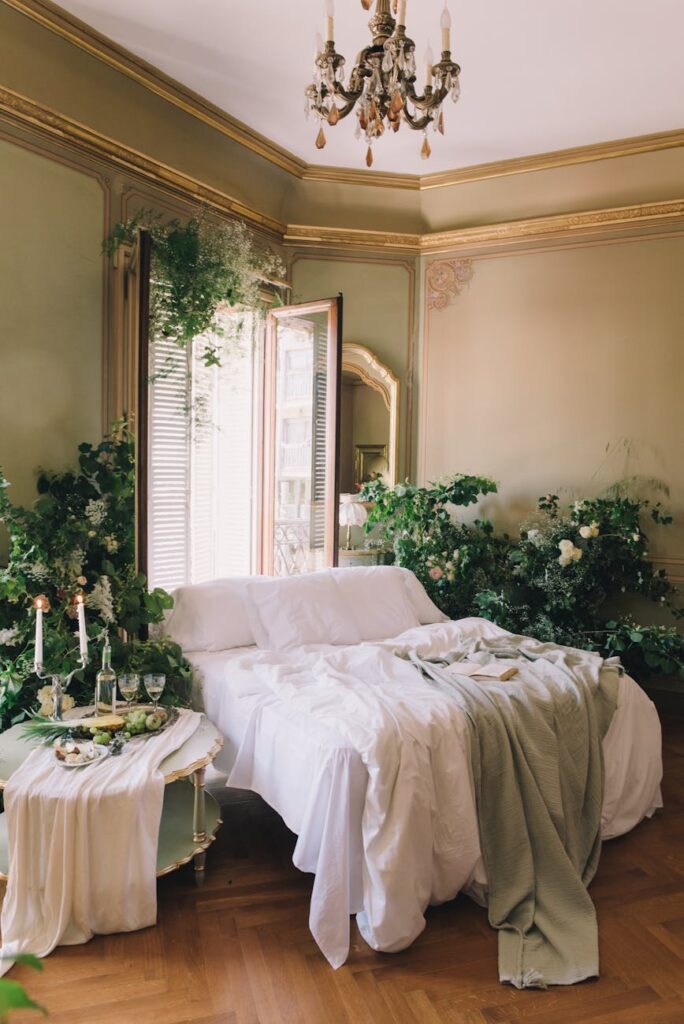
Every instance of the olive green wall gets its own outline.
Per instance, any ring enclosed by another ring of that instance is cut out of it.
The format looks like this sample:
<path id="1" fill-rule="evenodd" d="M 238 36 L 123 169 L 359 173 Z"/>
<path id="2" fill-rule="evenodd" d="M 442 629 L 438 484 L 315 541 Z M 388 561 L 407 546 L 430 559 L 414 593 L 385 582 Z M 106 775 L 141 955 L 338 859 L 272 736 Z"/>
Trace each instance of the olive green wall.
<path id="1" fill-rule="evenodd" d="M 674 236 L 472 258 L 472 281 L 444 308 L 427 310 L 423 337 L 420 430 L 420 478 L 432 479 L 455 470 L 493 476 L 500 484 L 500 495 L 486 502 L 486 509 L 503 525 L 513 527 L 530 514 L 539 495 L 552 491 L 566 497 L 597 492 L 619 479 L 634 475 L 660 478 L 671 490 L 670 504 L 680 525 L 660 531 L 653 553 L 668 559 L 668 569 L 684 578 L 684 406 L 682 399 L 684 372 L 684 237 Z"/>
<path id="2" fill-rule="evenodd" d="M 100 249 L 103 232 L 105 196 L 98 180 L 16 145 L 0 140 L 0 222 L 3 237 L 0 247 L 0 463 L 12 485 L 11 500 L 25 504 L 35 496 L 35 470 L 40 465 L 54 470 L 73 462 L 77 444 L 85 439 L 97 440 L 100 435 L 102 407 L 103 271 Z M 0 556 L 5 553 L 5 536 L 0 537 Z"/>

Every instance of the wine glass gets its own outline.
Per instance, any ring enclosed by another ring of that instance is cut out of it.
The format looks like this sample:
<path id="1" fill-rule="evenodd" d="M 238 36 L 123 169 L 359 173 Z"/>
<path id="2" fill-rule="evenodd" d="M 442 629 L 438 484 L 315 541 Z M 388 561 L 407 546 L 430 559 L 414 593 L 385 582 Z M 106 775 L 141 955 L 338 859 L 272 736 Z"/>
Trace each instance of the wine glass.
<path id="1" fill-rule="evenodd" d="M 130 706 L 131 702 L 135 699 L 139 691 L 140 679 L 139 674 L 136 673 L 132 674 L 124 674 L 119 676 L 118 682 L 120 691 L 127 705 Z"/>
<path id="2" fill-rule="evenodd" d="M 158 712 L 158 699 L 165 687 L 166 679 L 165 674 L 148 674 L 144 676 L 144 685 L 148 695 L 154 701 L 154 712 Z"/>

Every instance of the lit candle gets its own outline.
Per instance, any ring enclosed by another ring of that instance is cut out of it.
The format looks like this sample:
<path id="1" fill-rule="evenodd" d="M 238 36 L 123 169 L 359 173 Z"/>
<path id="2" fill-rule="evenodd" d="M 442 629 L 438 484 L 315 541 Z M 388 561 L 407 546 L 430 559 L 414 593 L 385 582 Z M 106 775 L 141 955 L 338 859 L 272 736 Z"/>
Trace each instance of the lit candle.
<path id="1" fill-rule="evenodd" d="M 86 630 L 85 615 L 85 599 L 83 594 L 80 593 L 75 596 L 75 600 L 77 609 L 80 655 L 83 660 L 87 659 L 88 651 L 88 639 Z"/>
<path id="2" fill-rule="evenodd" d="M 442 52 L 451 50 L 450 34 L 451 24 L 451 16 L 446 1 L 442 12 L 440 24 L 441 25 L 442 43 Z"/>
<path id="3" fill-rule="evenodd" d="M 425 52 L 426 74 L 426 85 L 432 87 L 433 77 L 434 52 L 429 44 Z"/>
<path id="4" fill-rule="evenodd" d="M 334 41 L 334 0 L 325 0 L 325 25 L 326 41 Z"/>
<path id="5" fill-rule="evenodd" d="M 406 23 L 406 0 L 399 0 L 397 20 L 397 24 L 405 27 Z"/>
<path id="6" fill-rule="evenodd" d="M 35 597 L 34 606 L 36 614 L 35 641 L 35 645 L 34 666 L 37 671 L 41 670 L 43 665 L 43 613 L 47 606 L 47 599 L 42 596 Z"/>

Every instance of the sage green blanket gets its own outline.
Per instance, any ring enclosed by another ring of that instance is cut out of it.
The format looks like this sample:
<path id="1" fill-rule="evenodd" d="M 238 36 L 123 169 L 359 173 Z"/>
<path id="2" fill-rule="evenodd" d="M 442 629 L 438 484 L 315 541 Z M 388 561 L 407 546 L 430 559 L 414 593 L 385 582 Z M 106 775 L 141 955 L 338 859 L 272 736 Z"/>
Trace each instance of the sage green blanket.
<path id="1" fill-rule="evenodd" d="M 409 655 L 433 684 L 459 702 L 470 725 L 472 761 L 482 852 L 488 879 L 488 910 L 490 923 L 499 931 L 499 979 L 520 988 L 573 983 L 598 974 L 598 935 L 595 909 L 586 889 L 598 867 L 603 786 L 602 742 L 616 706 L 619 667 L 594 654 L 542 643 L 524 637 L 506 636 L 491 640 L 467 641 L 441 661 L 430 661 Z M 519 673 L 507 682 L 456 675 L 449 665 L 460 660 L 488 662 L 494 658 L 514 661 Z"/>

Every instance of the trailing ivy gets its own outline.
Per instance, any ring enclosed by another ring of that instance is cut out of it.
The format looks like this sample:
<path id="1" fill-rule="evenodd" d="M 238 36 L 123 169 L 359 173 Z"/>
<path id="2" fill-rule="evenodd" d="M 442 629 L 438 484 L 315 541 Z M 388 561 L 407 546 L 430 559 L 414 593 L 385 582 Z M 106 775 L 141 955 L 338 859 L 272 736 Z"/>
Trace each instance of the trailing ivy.
<path id="1" fill-rule="evenodd" d="M 155 211 L 143 210 L 127 222 L 117 224 L 103 244 L 103 251 L 111 257 L 122 244 L 133 242 L 139 229 L 144 227 L 152 237 L 150 295 L 150 332 L 153 340 L 162 337 L 174 338 L 181 347 L 189 346 L 197 339 L 202 346 L 202 357 L 207 366 L 221 362 L 221 344 L 216 341 L 226 336 L 216 314 L 223 303 L 258 314 L 264 309 L 263 282 L 284 276 L 284 267 L 279 257 L 259 247 L 252 232 L 241 222 L 214 222 L 203 216 L 193 217 L 185 222 L 175 219 L 165 219 Z"/>
<path id="2" fill-rule="evenodd" d="M 607 496 L 581 500 L 563 509 L 557 495 L 549 494 L 539 499 L 536 519 L 522 526 L 518 539 L 497 533 L 489 520 L 463 521 L 457 511 L 496 491 L 496 483 L 486 478 L 460 475 L 427 487 L 399 485 L 390 490 L 379 480 L 366 485 L 361 495 L 372 504 L 367 529 L 379 524 L 385 538 L 391 543 L 396 561 L 414 571 L 439 607 L 453 618 L 479 614 L 510 630 L 552 642 L 601 651 L 607 658 L 618 654 L 629 669 L 642 678 L 653 672 L 684 677 L 684 638 L 674 625 L 638 624 L 631 614 L 616 616 L 615 609 L 629 596 L 649 602 L 679 621 L 684 615 L 665 569 L 656 570 L 648 558 L 647 525 L 668 526 L 672 521 L 659 504 L 629 496 L 618 486 Z"/>

